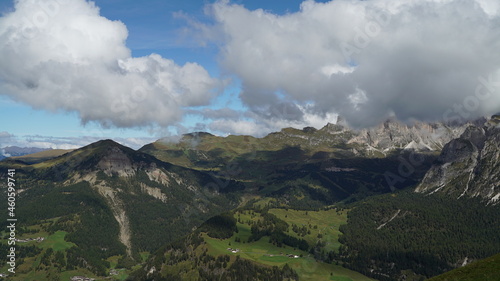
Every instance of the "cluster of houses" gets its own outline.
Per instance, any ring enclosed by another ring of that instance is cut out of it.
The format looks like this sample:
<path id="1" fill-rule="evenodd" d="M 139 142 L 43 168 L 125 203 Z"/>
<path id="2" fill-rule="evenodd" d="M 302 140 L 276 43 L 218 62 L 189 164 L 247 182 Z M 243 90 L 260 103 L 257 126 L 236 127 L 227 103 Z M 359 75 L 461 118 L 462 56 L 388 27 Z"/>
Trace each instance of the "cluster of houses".
<path id="1" fill-rule="evenodd" d="M 45 238 L 43 237 L 38 237 L 36 238 L 17 239 L 16 237 L 15 241 L 19 243 L 25 243 L 33 241 L 41 242 L 45 240 Z"/>
<path id="2" fill-rule="evenodd" d="M 74 276 L 69 280 L 74 281 L 93 281 L 96 279 L 87 277 L 81 276 Z"/>

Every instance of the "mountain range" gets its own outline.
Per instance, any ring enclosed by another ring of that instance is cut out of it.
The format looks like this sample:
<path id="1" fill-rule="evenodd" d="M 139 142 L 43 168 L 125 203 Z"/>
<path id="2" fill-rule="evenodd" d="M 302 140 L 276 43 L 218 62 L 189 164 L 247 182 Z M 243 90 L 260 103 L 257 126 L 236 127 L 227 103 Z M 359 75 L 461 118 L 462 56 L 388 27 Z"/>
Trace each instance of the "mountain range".
<path id="1" fill-rule="evenodd" d="M 391 119 L 373 129 L 352 130 L 341 121 L 318 129 L 309 127 L 302 129 L 287 128 L 260 138 L 245 136 L 218 137 L 204 132 L 187 134 L 175 142 L 168 139 L 161 139 L 136 151 L 109 140 L 100 141 L 76 150 L 6 159 L 0 162 L 1 169 L 15 169 L 18 192 L 16 211 L 20 227 L 17 234 L 21 238 L 44 237 L 45 241 L 20 244 L 18 272 L 8 280 L 67 280 L 73 276 L 138 280 L 237 280 L 245 272 L 255 272 L 246 280 L 268 280 L 261 276 L 272 276 L 282 280 L 421 280 L 500 252 L 498 199 L 500 195 L 499 133 L 500 116 L 458 125 L 416 123 L 410 126 Z M 294 260 L 282 257 L 287 251 L 301 258 Z M 227 250 L 235 245 L 246 250 L 239 253 Z M 460 249 L 456 241 L 466 241 L 469 245 Z M 452 212 L 472 207 L 457 217 Z M 309 267 L 317 268 L 322 275 L 314 275 Z M 7 181 L 3 173 L 1 181 L 4 188 Z M 3 200 L 0 205 L 6 208 L 7 201 Z"/>

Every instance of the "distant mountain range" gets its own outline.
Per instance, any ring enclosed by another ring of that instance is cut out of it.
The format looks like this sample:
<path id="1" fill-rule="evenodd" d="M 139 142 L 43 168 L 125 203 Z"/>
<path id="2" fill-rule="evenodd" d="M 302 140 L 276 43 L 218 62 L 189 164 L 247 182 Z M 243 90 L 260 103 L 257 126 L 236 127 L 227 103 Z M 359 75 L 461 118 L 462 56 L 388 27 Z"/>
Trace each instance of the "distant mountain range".
<path id="1" fill-rule="evenodd" d="M 0 148 L 0 160 L 10 157 L 21 156 L 35 153 L 44 151 L 49 149 L 38 148 L 34 147 L 27 147 L 7 146 L 9 147 Z"/>
<path id="2" fill-rule="evenodd" d="M 273 260 L 269 255 L 280 255 L 280 248 L 306 258 L 293 263 L 281 257 L 273 276 L 290 280 L 328 280 L 345 267 L 363 274 L 346 271 L 340 275 L 351 280 L 370 280 L 367 276 L 381 280 L 417 280 L 433 276 L 480 258 L 500 252 L 500 243 L 493 233 L 499 228 L 500 216 L 498 200 L 500 172 L 499 156 L 500 116 L 459 125 L 417 123 L 411 126 L 390 120 L 373 129 L 353 130 L 342 124 L 329 124 L 322 128 L 284 129 L 261 138 L 246 136 L 219 137 L 204 132 L 187 134 L 176 142 L 161 139 L 136 151 L 110 140 L 103 140 L 73 151 L 53 150 L 1 160 L 0 169 L 16 169 L 18 196 L 16 210 L 22 230 L 18 232 L 19 238 L 46 237 L 40 244 L 20 245 L 22 261 L 18 273 L 9 280 L 24 280 L 35 273 L 40 280 L 50 280 L 62 274 L 98 278 L 121 272 L 121 280 L 130 274 L 132 280 L 170 280 L 209 280 L 201 276 L 231 280 L 248 268 L 256 274 L 272 274 L 266 270 Z M 247 251 L 270 252 L 255 256 L 227 251 L 231 243 L 246 247 Z M 307 267 L 324 268 L 312 279 L 307 279 Z M 452 213 L 467 207 L 475 208 L 458 216 Z M 47 249 L 55 241 L 62 247 L 52 252 Z M 456 241 L 474 241 L 467 244 L 461 247 Z M 7 208 L 7 200 L 1 200 L 0 208 Z M 308 213 L 317 220 L 308 224 Z M 321 218 L 338 221 L 330 225 Z M 1 185 L 5 188 L 6 180 L 2 173 Z M 197 270 L 197 263 L 203 264 L 203 272 Z"/>

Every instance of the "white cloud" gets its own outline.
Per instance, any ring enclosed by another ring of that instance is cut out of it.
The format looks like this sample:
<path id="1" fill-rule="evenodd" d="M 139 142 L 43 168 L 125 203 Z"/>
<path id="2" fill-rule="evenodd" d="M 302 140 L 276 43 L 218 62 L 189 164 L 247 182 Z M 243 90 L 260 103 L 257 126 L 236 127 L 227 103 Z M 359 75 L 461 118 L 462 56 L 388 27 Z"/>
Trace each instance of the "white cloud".
<path id="1" fill-rule="evenodd" d="M 32 142 L 24 142 L 24 146 L 22 147 L 33 147 L 47 149 L 76 149 L 82 147 L 77 145 L 66 143 L 58 143 L 39 141 L 34 141 Z"/>
<path id="2" fill-rule="evenodd" d="M 222 119 L 213 121 L 210 125 L 210 129 L 214 131 L 221 132 L 226 135 L 228 134 L 243 135 L 247 135 L 260 136 L 263 130 L 262 125 L 258 124 L 254 121 L 238 120 L 225 120 Z"/>
<path id="3" fill-rule="evenodd" d="M 11 157 L 11 154 L 7 153 L 2 147 L 0 150 L 0 155 L 4 157 Z"/>
<path id="4" fill-rule="evenodd" d="M 299 106 L 295 108 L 299 113 L 295 113 L 292 115 L 301 115 L 300 119 L 292 119 L 287 112 L 287 107 L 281 107 L 281 111 L 277 111 L 279 108 L 273 108 L 274 112 L 263 116 L 254 112 L 247 112 L 241 116 L 216 120 L 210 123 L 209 128 L 211 130 L 225 135 L 229 134 L 244 135 L 250 135 L 258 137 L 262 137 L 272 132 L 276 132 L 289 127 L 301 129 L 305 127 L 313 127 L 319 129 L 326 125 L 328 123 L 335 123 L 337 119 L 337 114 L 331 112 L 324 115 L 319 115 L 313 112 L 311 112 L 309 106 Z"/>
<path id="5" fill-rule="evenodd" d="M 9 138 L 13 137 L 13 135 L 5 131 L 1 131 L 3 132 L 0 132 L 0 139 L 11 139 Z"/>
<path id="6" fill-rule="evenodd" d="M 481 7 L 488 15 L 493 17 L 497 16 L 500 10 L 500 2 L 499 2 L 496 0 L 477 0 L 477 1 L 481 6 Z"/>
<path id="7" fill-rule="evenodd" d="M 340 65 L 337 63 L 333 65 L 327 65 L 321 68 L 321 73 L 325 75 L 325 76 L 329 78 L 330 77 L 333 75 L 341 73 L 342 74 L 346 74 L 351 73 L 355 71 L 355 67 L 349 67 Z"/>
<path id="8" fill-rule="evenodd" d="M 64 0 L 51 1 L 17 0 L 13 12 L 3 15 L 0 19 L 0 90 L 14 99 L 30 105 L 35 108 L 53 111 L 77 112 L 83 123 L 95 121 L 105 126 L 128 127 L 158 125 L 163 127 L 175 124 L 181 120 L 184 107 L 207 105 L 220 86 L 220 81 L 211 77 L 205 69 L 196 63 L 188 63 L 181 66 L 172 61 L 155 54 L 139 58 L 132 58 L 131 53 L 125 44 L 128 34 L 127 28 L 122 22 L 109 20 L 99 15 L 99 9 L 94 3 L 83 0 Z"/>
<path id="9" fill-rule="evenodd" d="M 465 1 L 461 0 L 372 0 L 364 1 L 338 0 L 320 4 L 310 0 L 302 3 L 300 12 L 278 15 L 261 10 L 251 11 L 242 6 L 223 1 L 213 4 L 211 12 L 216 22 L 213 28 L 225 35 L 220 51 L 221 63 L 225 70 L 236 75 L 241 79 L 243 87 L 241 99 L 250 110 L 263 118 L 269 115 L 269 109 L 281 104 L 291 103 L 300 106 L 310 105 L 309 111 L 320 117 L 330 112 L 337 112 L 353 126 L 369 126 L 377 124 L 393 115 L 402 121 L 415 120 L 431 121 L 451 117 L 445 113 L 451 108 L 453 115 L 471 118 L 498 112 L 500 102 L 500 28 L 499 3 L 494 0 Z M 478 77 L 491 77 L 492 85 L 482 87 Z M 291 115 L 280 118 L 286 121 L 304 120 L 304 116 Z M 479 100 L 477 93 L 478 88 L 483 94 Z"/>
<path id="10" fill-rule="evenodd" d="M 3 132 L 0 132 L 0 149 L 8 146 L 12 143 L 15 138 L 15 136 L 5 131 L 1 131 Z M 8 157 L 4 150 L 0 151 L 0 154 Z"/>

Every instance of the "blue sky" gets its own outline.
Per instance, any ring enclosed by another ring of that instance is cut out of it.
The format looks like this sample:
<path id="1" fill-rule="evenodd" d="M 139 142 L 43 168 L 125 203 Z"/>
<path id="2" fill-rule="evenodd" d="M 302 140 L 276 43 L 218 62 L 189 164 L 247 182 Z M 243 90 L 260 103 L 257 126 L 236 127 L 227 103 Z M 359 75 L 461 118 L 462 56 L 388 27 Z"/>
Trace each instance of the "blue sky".
<path id="1" fill-rule="evenodd" d="M 497 0 L 449 1 L 376 0 L 358 1 L 346 0 L 324 1 L 277 0 L 273 1 L 169 1 L 95 0 L 42 1 L 19 0 L 17 6 L 10 0 L 0 1 L 0 148 L 10 145 L 62 148 L 82 146 L 99 139 L 110 138 L 135 148 L 162 137 L 201 130 L 221 135 L 240 134 L 262 136 L 285 127 L 323 126 L 341 116 L 354 128 L 367 128 L 394 117 L 404 122 L 475 118 L 498 112 L 500 71 L 500 32 L 497 27 L 500 11 L 500 4 Z"/>

